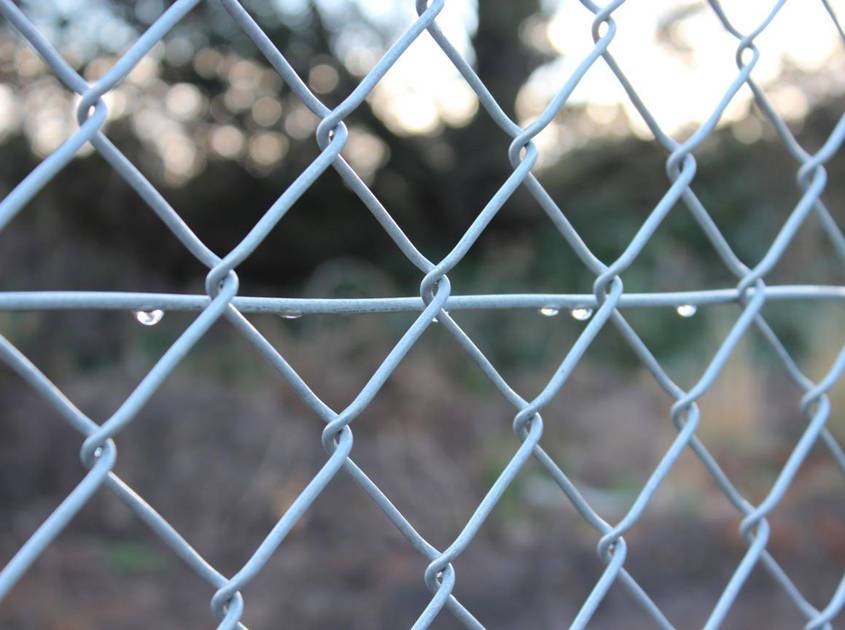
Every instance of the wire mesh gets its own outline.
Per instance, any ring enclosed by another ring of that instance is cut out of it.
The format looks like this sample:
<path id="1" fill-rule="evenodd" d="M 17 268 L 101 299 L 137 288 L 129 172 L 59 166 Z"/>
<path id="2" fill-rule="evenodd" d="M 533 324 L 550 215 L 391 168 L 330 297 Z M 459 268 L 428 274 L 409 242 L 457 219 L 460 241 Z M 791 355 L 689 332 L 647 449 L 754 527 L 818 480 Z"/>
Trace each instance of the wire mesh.
<path id="1" fill-rule="evenodd" d="M 313 94 L 282 53 L 237 0 L 221 0 L 230 17 L 254 43 L 290 89 L 321 121 L 315 134 L 320 153 L 284 191 L 233 250 L 220 257 L 201 241 L 159 192 L 101 131 L 108 112 L 103 99 L 200 0 L 174 1 L 97 82 L 84 81 L 11 0 L 0 0 L 0 11 L 68 89 L 79 95 L 78 130 L 34 169 L 0 202 L 0 230 L 89 142 L 149 206 L 189 252 L 208 268 L 206 295 L 86 292 L 0 292 L 0 310 L 71 309 L 183 310 L 200 312 L 112 415 L 100 423 L 85 415 L 8 340 L 0 336 L 0 357 L 84 437 L 79 456 L 88 472 L 0 572 L 0 599 L 4 598 L 37 558 L 102 486 L 119 498 L 212 589 L 211 608 L 221 628 L 243 627 L 244 589 L 276 552 L 306 510 L 340 472 L 349 475 L 429 564 L 422 577 L 432 596 L 412 627 L 425 629 L 444 611 L 469 628 L 485 627 L 453 594 L 457 578 L 453 564 L 470 543 L 527 460 L 536 460 L 597 535 L 597 555 L 606 566 L 570 626 L 585 628 L 614 582 L 622 584 L 636 604 L 662 629 L 674 626 L 625 566 L 627 547 L 624 535 L 635 525 L 680 455 L 691 448 L 741 517 L 740 532 L 748 547 L 712 609 L 705 628 L 720 627 L 753 569 L 760 566 L 774 578 L 811 628 L 827 628 L 845 605 L 845 575 L 828 601 L 814 604 L 800 591 L 767 548 L 771 530 L 767 518 L 785 494 L 810 449 L 820 441 L 845 474 L 845 452 L 825 426 L 831 406 L 827 393 L 845 370 L 845 346 L 822 379 L 813 383 L 802 371 L 760 312 L 766 301 L 844 299 L 845 286 L 767 286 L 765 280 L 809 214 L 817 214 L 840 262 L 845 262 L 845 237 L 821 198 L 827 179 L 825 165 L 845 140 L 845 116 L 841 117 L 820 149 L 812 154 L 800 145 L 751 74 L 761 55 L 754 42 L 786 3 L 778 0 L 752 32 L 739 32 L 717 0 L 708 2 L 724 29 L 736 39 L 736 74 L 709 117 L 681 143 L 665 132 L 646 107 L 609 49 L 619 27 L 612 16 L 625 0 L 601 6 L 587 0 L 580 3 L 594 14 L 592 49 L 537 118 L 524 129 L 507 116 L 469 64 L 438 27 L 437 17 L 446 0 L 416 1 L 417 17 L 337 108 L 330 109 Z M 236 574 L 227 577 L 205 561 L 185 538 L 113 472 L 117 453 L 113 439 L 130 423 L 194 345 L 217 320 L 227 319 L 275 368 L 325 424 L 321 439 L 327 459 Z M 487 113 L 511 140 L 508 155 L 513 170 L 449 253 L 436 263 L 423 256 L 340 153 L 348 137 L 345 121 L 417 37 L 432 37 L 478 97 Z M 435 318 L 513 407 L 514 452 L 454 540 L 443 550 L 429 544 L 352 458 L 353 424 Z M 618 258 L 606 263 L 594 255 L 532 171 L 539 155 L 533 140 L 565 105 L 577 85 L 596 63 L 606 63 L 666 154 L 667 189 Z M 614 327 L 673 401 L 671 420 L 678 432 L 621 520 L 608 524 L 591 506 L 568 475 L 541 446 L 543 408 L 560 391 L 592 342 L 605 326 Z M 329 168 L 335 169 L 421 275 L 420 298 L 300 299 L 238 296 L 237 267 L 252 254 L 306 190 Z M 764 499 L 755 505 L 743 496 L 695 432 L 699 423 L 698 400 L 713 383 L 740 341 L 752 327 L 762 334 L 803 394 L 804 430 Z M 796 163 L 801 196 L 764 255 L 752 266 L 740 261 L 692 188 L 697 168 L 694 152 L 711 135 L 730 102 L 745 85 L 753 92 L 754 101 Z M 595 278 L 592 294 L 451 295 L 448 273 L 461 261 L 509 197 L 521 186 L 532 194 L 560 234 Z M 245 317 L 245 312 L 299 313 L 418 312 L 416 318 L 348 407 L 336 411 L 323 402 L 277 350 Z M 461 309 L 526 308 L 588 308 L 593 314 L 540 394 L 529 401 L 516 392 L 449 313 Z M 735 288 L 669 293 L 625 293 L 620 275 L 632 264 L 669 212 L 689 211 L 738 283 Z M 624 307 L 687 307 L 717 303 L 735 303 L 741 312 L 698 381 L 686 390 L 673 381 L 623 315 Z M 820 0 L 844 43 L 845 35 L 828 0 Z"/>

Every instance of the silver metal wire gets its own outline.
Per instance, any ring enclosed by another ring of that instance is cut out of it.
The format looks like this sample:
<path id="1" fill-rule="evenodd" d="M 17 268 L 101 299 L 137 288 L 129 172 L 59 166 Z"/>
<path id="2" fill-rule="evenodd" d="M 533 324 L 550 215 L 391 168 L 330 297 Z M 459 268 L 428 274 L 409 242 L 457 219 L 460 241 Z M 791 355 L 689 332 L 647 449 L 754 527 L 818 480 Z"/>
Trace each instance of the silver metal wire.
<path id="1" fill-rule="evenodd" d="M 585 628 L 612 585 L 618 581 L 659 628 L 674 626 L 626 568 L 626 534 L 637 522 L 682 452 L 691 448 L 739 514 L 747 551 L 717 599 L 705 627 L 719 628 L 754 567 L 763 567 L 782 588 L 811 628 L 827 628 L 845 605 L 845 574 L 830 600 L 813 603 L 799 590 L 767 549 L 771 529 L 766 519 L 784 495 L 809 450 L 820 440 L 845 475 L 845 451 L 825 427 L 831 409 L 827 392 L 845 371 L 845 345 L 818 383 L 805 376 L 760 312 L 767 300 L 845 300 L 845 286 L 766 286 L 765 279 L 810 213 L 816 213 L 841 262 L 845 262 L 845 237 L 821 198 L 827 179 L 825 165 L 845 139 L 845 115 L 840 119 L 821 148 L 812 153 L 800 145 L 751 75 L 761 55 L 754 42 L 786 3 L 779 0 L 753 31 L 744 34 L 737 30 L 717 0 L 708 0 L 714 15 L 736 40 L 736 75 L 705 122 L 682 143 L 665 133 L 626 77 L 610 49 L 618 27 L 612 15 L 626 0 L 600 6 L 588 0 L 580 1 L 593 15 L 593 48 L 538 117 L 524 129 L 507 116 L 469 64 L 438 28 L 437 17 L 446 0 L 416 0 L 417 17 L 337 108 L 329 109 L 312 93 L 281 52 L 237 0 L 220 0 L 232 19 L 254 43 L 291 90 L 321 119 L 315 138 L 321 152 L 267 210 L 240 243 L 222 257 L 207 247 L 154 187 L 101 131 L 108 111 L 102 99 L 200 0 L 176 0 L 98 81 L 88 84 L 10 0 L 0 0 L 0 12 L 36 51 L 68 89 L 79 95 L 78 130 L 0 201 L 1 231 L 87 142 L 93 146 L 208 271 L 205 295 L 86 292 L 0 292 L 0 310 L 91 309 L 151 309 L 198 311 L 198 315 L 112 415 L 100 422 L 86 416 L 9 341 L 0 336 L 0 358 L 85 437 L 79 454 L 88 473 L 0 572 L 0 600 L 101 486 L 116 495 L 212 589 L 211 607 L 220 629 L 240 627 L 245 604 L 241 591 L 262 569 L 302 515 L 340 471 L 350 476 L 429 564 L 422 578 L 433 596 L 412 627 L 427 628 L 444 609 L 468 628 L 485 627 L 453 594 L 457 576 L 454 565 L 526 462 L 535 458 L 597 535 L 597 554 L 606 567 L 570 626 Z M 235 575 L 225 576 L 208 564 L 174 528 L 113 472 L 117 451 L 113 440 L 131 421 L 187 353 L 219 319 L 225 319 L 256 348 L 324 422 L 323 441 L 327 460 Z M 479 98 L 486 112 L 512 141 L 507 156 L 514 170 L 443 260 L 431 262 L 415 246 L 340 153 L 348 137 L 344 119 L 359 106 L 411 43 L 420 35 L 433 38 Z M 514 408 L 515 451 L 453 542 L 442 550 L 430 545 L 353 460 L 353 424 L 435 317 Z M 585 74 L 597 63 L 606 63 L 666 154 L 667 189 L 617 260 L 605 262 L 595 257 L 532 171 L 539 154 L 532 140 L 555 118 Z M 609 524 L 596 513 L 567 474 L 540 445 L 543 428 L 542 410 L 563 386 L 591 343 L 606 326 L 614 326 L 673 402 L 670 418 L 678 433 L 620 521 Z M 239 296 L 236 269 L 266 238 L 302 194 L 329 168 L 335 169 L 421 275 L 420 297 L 353 299 L 300 299 Z M 739 341 L 753 327 L 760 332 L 804 394 L 800 405 L 806 420 L 802 434 L 763 501 L 755 505 L 744 497 L 695 433 L 700 420 L 697 401 L 714 382 Z M 762 258 L 750 266 L 739 259 L 692 188 L 697 168 L 694 152 L 714 130 L 729 103 L 744 85 L 752 91 L 756 104 L 796 162 L 801 197 Z M 506 201 L 519 186 L 527 189 L 595 279 L 592 295 L 451 295 L 448 273 L 459 263 Z M 415 320 L 350 404 L 339 411 L 326 405 L 243 314 L 288 311 L 311 313 L 416 312 Z M 462 309 L 569 308 L 579 306 L 595 311 L 541 393 L 529 401 L 517 393 L 448 312 Z M 668 213 L 689 210 L 738 285 L 718 290 L 625 294 L 621 274 L 632 264 Z M 626 308 L 735 303 L 741 313 L 697 382 L 687 390 L 674 383 L 624 317 Z M 845 35 L 830 4 L 821 0 L 844 44 Z"/>

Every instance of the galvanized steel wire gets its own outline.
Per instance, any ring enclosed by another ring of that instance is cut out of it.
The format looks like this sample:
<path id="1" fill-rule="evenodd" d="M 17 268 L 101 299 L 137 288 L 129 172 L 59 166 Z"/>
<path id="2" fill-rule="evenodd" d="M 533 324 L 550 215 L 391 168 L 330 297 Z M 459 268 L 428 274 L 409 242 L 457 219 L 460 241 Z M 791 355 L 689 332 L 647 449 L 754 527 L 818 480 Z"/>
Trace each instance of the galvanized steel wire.
<path id="1" fill-rule="evenodd" d="M 314 95 L 273 42 L 237 0 L 220 0 L 228 13 L 308 109 L 322 119 L 315 134 L 320 153 L 268 209 L 237 246 L 221 257 L 202 242 L 143 174 L 102 132 L 108 109 L 102 98 L 201 0 L 176 0 L 101 78 L 91 84 L 82 78 L 11 0 L 0 0 L 0 11 L 68 89 L 79 95 L 78 130 L 0 201 L 0 230 L 88 143 L 92 145 L 208 271 L 205 295 L 86 292 L 0 292 L 0 310 L 94 309 L 196 311 L 197 316 L 114 413 L 100 423 L 85 415 L 12 343 L 0 336 L 0 357 L 84 437 L 79 455 L 88 473 L 0 572 L 0 600 L 101 486 L 119 498 L 211 588 L 211 608 L 220 629 L 240 627 L 245 604 L 242 591 L 280 548 L 291 528 L 338 473 L 349 475 L 429 564 L 422 577 L 432 596 L 412 627 L 425 629 L 445 610 L 468 628 L 485 627 L 453 594 L 458 577 L 453 564 L 476 535 L 503 494 L 529 458 L 538 462 L 581 516 L 597 533 L 597 554 L 606 567 L 570 626 L 585 628 L 612 585 L 620 581 L 637 605 L 662 629 L 674 626 L 625 566 L 627 546 L 624 536 L 641 516 L 679 456 L 688 448 L 700 459 L 737 512 L 747 551 L 717 599 L 705 627 L 719 628 L 754 567 L 762 567 L 776 580 L 806 621 L 806 628 L 827 628 L 845 605 L 845 574 L 828 602 L 802 594 L 767 548 L 771 527 L 766 519 L 788 489 L 808 451 L 820 441 L 845 475 L 845 451 L 825 426 L 830 413 L 828 391 L 845 371 L 845 345 L 824 377 L 815 383 L 804 374 L 760 312 L 765 303 L 778 300 L 844 300 L 845 286 L 767 286 L 765 280 L 809 214 L 816 213 L 841 263 L 845 263 L 845 237 L 821 198 L 827 179 L 825 165 L 845 139 L 845 116 L 841 117 L 822 146 L 813 153 L 801 146 L 751 75 L 762 53 L 754 43 L 786 2 L 778 0 L 752 32 L 739 32 L 718 0 L 708 0 L 714 15 L 736 40 L 736 73 L 708 118 L 682 143 L 666 133 L 638 95 L 610 50 L 618 26 L 613 14 L 626 0 L 601 5 L 580 0 L 593 15 L 593 47 L 538 117 L 523 129 L 505 113 L 469 64 L 438 27 L 437 17 L 446 0 L 416 0 L 417 17 L 337 108 L 330 109 Z M 196 552 L 185 538 L 113 472 L 117 451 L 113 439 L 127 426 L 194 345 L 217 320 L 225 319 L 262 354 L 324 423 L 325 462 L 234 576 L 223 575 Z M 420 35 L 433 38 L 473 90 L 485 111 L 511 140 L 507 157 L 514 169 L 445 258 L 433 262 L 421 253 L 340 153 L 348 137 L 344 122 L 409 46 Z M 458 534 L 444 550 L 427 542 L 353 459 L 353 423 L 435 318 L 513 407 L 514 453 Z M 585 74 L 597 63 L 606 63 L 666 154 L 667 189 L 618 259 L 605 262 L 592 252 L 532 171 L 539 153 L 532 140 L 555 118 Z M 591 506 L 568 475 L 542 447 L 543 409 L 563 386 L 591 343 L 607 325 L 615 328 L 674 403 L 669 417 L 678 433 L 620 521 L 608 524 Z M 335 169 L 421 275 L 420 296 L 364 299 L 300 299 L 239 296 L 236 269 L 266 238 L 302 194 L 329 168 Z M 764 500 L 755 505 L 745 498 L 696 434 L 700 419 L 697 401 L 715 381 L 737 344 L 751 328 L 757 328 L 803 393 L 804 430 Z M 693 188 L 697 165 L 694 152 L 713 132 L 730 102 L 742 87 L 750 88 L 757 106 L 796 162 L 796 180 L 802 195 L 762 258 L 752 264 L 744 263 L 732 249 Z M 519 186 L 528 190 L 587 269 L 596 276 L 592 295 L 452 295 L 448 275 Z M 348 407 L 336 411 L 323 402 L 285 359 L 247 319 L 245 313 L 355 313 L 413 311 L 417 317 Z M 461 309 L 543 308 L 590 308 L 594 313 L 543 390 L 530 401 L 516 392 L 450 314 Z M 669 213 L 685 210 L 690 212 L 738 284 L 718 290 L 625 294 L 621 278 Z M 741 313 L 697 382 L 687 390 L 675 384 L 625 318 L 625 309 L 735 303 Z M 845 35 L 828 0 L 821 0 L 845 46 Z"/>

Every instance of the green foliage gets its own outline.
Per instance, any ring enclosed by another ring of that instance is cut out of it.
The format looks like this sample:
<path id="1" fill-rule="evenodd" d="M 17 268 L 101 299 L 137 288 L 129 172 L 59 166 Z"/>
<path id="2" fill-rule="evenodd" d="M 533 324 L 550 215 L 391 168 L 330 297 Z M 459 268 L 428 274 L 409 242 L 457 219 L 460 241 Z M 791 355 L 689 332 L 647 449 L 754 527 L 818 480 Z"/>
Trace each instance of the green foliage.
<path id="1" fill-rule="evenodd" d="M 164 553 L 158 547 L 145 543 L 128 541 L 103 543 L 110 564 L 115 571 L 126 574 L 157 574 L 169 572 L 172 567 L 173 557 Z"/>

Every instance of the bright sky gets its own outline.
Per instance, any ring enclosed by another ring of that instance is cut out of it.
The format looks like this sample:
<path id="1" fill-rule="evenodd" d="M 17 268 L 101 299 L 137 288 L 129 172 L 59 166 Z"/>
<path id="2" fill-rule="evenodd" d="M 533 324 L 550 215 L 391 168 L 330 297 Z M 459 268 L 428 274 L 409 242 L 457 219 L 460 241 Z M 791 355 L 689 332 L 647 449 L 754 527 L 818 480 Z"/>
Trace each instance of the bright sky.
<path id="1" fill-rule="evenodd" d="M 203 169 L 206 159 L 236 159 L 261 172 L 285 157 L 290 141 L 311 138 L 318 120 L 286 90 L 268 64 L 207 47 L 193 48 L 184 37 L 174 37 L 167 45 L 156 46 L 121 85 L 106 95 L 111 120 L 129 115 L 138 136 L 161 156 L 166 176 L 171 183 L 184 183 Z M 610 51 L 662 127 L 677 136 L 691 125 L 702 122 L 713 110 L 737 73 L 734 58 L 737 42 L 725 32 L 704 0 L 629 0 L 614 13 L 618 29 Z M 753 74 L 783 117 L 799 122 L 814 102 L 845 92 L 845 56 L 841 39 L 821 0 L 790 0 L 756 42 L 762 54 Z M 423 32 L 369 96 L 371 105 L 394 133 L 406 135 L 434 133 L 445 125 L 466 125 L 478 107 L 477 97 L 428 34 Z M 27 47 L 11 39 L 0 43 L 0 58 L 12 60 L 22 85 L 0 84 L 0 139 L 22 127 L 40 155 L 47 155 L 77 128 L 71 96 Z M 520 26 L 523 41 L 547 53 L 554 60 L 526 78 L 517 103 L 519 123 L 525 125 L 541 111 L 594 46 L 590 33 L 593 15 L 576 0 L 545 0 L 546 13 Z M 562 154 L 599 134 L 649 134 L 604 61 L 597 61 L 573 93 L 568 104 L 587 113 L 576 120 L 566 111 L 535 139 L 542 164 L 551 164 Z M 84 49 L 69 53 L 78 59 L 94 59 L 84 68 L 88 79 L 101 75 L 138 35 L 113 15 L 110 0 L 57 0 L 49 6 L 35 3 L 25 6 L 51 40 L 56 15 L 78 16 L 84 4 L 85 19 L 69 22 L 70 44 Z M 415 20 L 414 0 L 316 0 L 330 24 L 335 20 L 338 34 L 335 53 L 351 72 L 363 76 L 382 54 L 379 39 L 360 25 L 351 27 L 340 19 L 350 2 L 356 2 L 366 18 L 379 30 L 397 35 Z M 474 0 L 448 0 L 436 21 L 455 47 L 472 62 L 471 36 L 478 22 Z M 345 155 L 364 178 L 372 176 L 389 157 L 383 141 L 353 123 Z M 200 76 L 220 79 L 227 88 L 221 95 L 206 95 L 190 83 L 168 85 L 161 77 L 161 59 L 166 56 L 171 63 L 191 63 Z M 750 143 L 760 137 L 762 125 L 747 115 L 752 94 L 744 87 L 726 112 L 722 123 L 743 121 L 732 128 L 738 139 Z M 727 15 L 742 32 L 752 31 L 776 0 L 722 0 Z M 316 59 L 306 79 L 317 94 L 328 94 L 338 82 L 337 71 L 323 59 Z M 164 10 L 163 0 L 139 0 L 134 6 L 138 19 L 150 23 Z M 660 30 L 667 17 L 685 7 L 700 7 L 675 24 L 671 44 Z M 293 18 L 307 6 L 307 0 L 273 0 L 277 9 Z M 247 112 L 253 124 L 243 127 L 233 117 Z M 845 0 L 828 0 L 844 14 Z"/>
<path id="2" fill-rule="evenodd" d="M 610 49 L 644 101 L 664 128 L 674 133 L 690 123 L 701 122 L 709 115 L 737 72 L 734 59 L 737 42 L 723 29 L 709 6 L 688 0 L 628 1 L 613 14 L 619 28 Z M 421 36 L 377 89 L 374 100 L 399 131 L 425 132 L 434 130 L 448 111 L 456 122 L 472 113 L 477 105 L 474 96 L 429 36 Z M 786 67 L 824 75 L 823 86 L 815 86 L 817 91 L 845 92 L 845 60 L 842 53 L 843 44 L 820 0 L 793 0 L 787 3 L 767 30 L 756 40 L 762 56 L 752 75 L 760 85 L 772 85 Z M 528 40 L 551 48 L 559 59 L 537 72 L 527 83 L 519 109 L 525 120 L 539 112 L 594 45 L 589 31 L 593 17 L 578 1 L 551 2 L 551 22 L 531 25 L 525 31 Z M 610 70 L 599 59 L 570 98 L 572 104 L 590 104 L 588 112 L 601 124 L 609 115 L 606 108 L 622 107 L 635 133 L 646 131 Z M 467 30 L 474 27 L 475 11 L 471 0 L 448 0 L 437 22 L 459 49 L 470 54 Z M 773 0 L 723 0 L 723 7 L 730 18 L 741 31 L 751 30 L 773 5 Z M 786 84 L 773 87 L 770 96 L 785 117 L 798 119 L 808 110 L 808 98 L 823 96 Z M 681 52 L 658 38 L 661 20 L 678 8 L 697 5 L 703 8 L 682 20 L 675 33 L 688 50 Z M 724 123 L 738 119 L 746 114 L 751 91 L 743 89 L 726 113 Z M 371 14 L 383 14 L 389 0 L 361 0 L 362 7 Z M 412 18 L 412 12 L 406 11 L 406 25 Z"/>

